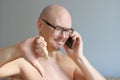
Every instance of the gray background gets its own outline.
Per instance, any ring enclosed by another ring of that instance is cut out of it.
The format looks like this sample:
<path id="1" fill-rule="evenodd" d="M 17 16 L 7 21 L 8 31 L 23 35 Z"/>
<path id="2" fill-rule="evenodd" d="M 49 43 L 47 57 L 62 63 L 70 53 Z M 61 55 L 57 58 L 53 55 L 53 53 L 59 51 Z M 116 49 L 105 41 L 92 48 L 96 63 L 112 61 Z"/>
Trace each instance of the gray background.
<path id="1" fill-rule="evenodd" d="M 82 35 L 84 43 L 84 53 L 85 55 L 93 66 L 101 73 L 105 76 L 120 76 L 120 50 L 120 35 L 119 37 L 120 31 L 119 32 L 120 26 L 120 0 L 0 0 L 0 47 L 5 47 L 12 44 L 16 43 L 30 37 L 34 36 L 38 34 L 37 27 L 37 21 L 40 13 L 43 8 L 49 4 L 59 4 L 67 8 L 70 12 L 72 16 L 73 20 L 73 27 Z"/>

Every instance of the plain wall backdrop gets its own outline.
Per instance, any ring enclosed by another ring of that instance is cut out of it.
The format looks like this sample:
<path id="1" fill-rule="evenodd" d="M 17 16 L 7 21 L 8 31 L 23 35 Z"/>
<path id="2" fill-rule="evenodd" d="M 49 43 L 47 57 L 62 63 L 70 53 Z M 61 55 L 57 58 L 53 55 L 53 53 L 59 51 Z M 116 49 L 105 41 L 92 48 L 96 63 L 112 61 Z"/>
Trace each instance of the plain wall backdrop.
<path id="1" fill-rule="evenodd" d="M 0 0 L 0 47 L 6 47 L 6 46 L 14 44 L 27 38 L 34 36 L 38 34 L 37 27 L 37 21 L 41 11 L 44 7 L 50 4 L 58 4 L 63 6 L 67 8 L 71 14 L 73 19 L 73 28 L 81 34 L 83 38 L 84 44 L 84 53 L 90 62 L 102 75 L 107 76 L 120 76 L 120 35 L 119 37 L 120 31 L 120 0 Z"/>

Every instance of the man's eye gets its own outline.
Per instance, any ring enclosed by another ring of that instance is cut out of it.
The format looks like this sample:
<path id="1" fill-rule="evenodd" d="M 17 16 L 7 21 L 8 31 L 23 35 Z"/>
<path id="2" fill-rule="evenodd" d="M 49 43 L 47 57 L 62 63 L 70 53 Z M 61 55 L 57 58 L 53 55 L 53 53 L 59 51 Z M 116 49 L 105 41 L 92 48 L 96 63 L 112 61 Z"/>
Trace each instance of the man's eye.
<path id="1" fill-rule="evenodd" d="M 55 29 L 59 30 L 63 30 L 64 29 L 58 27 Z"/>

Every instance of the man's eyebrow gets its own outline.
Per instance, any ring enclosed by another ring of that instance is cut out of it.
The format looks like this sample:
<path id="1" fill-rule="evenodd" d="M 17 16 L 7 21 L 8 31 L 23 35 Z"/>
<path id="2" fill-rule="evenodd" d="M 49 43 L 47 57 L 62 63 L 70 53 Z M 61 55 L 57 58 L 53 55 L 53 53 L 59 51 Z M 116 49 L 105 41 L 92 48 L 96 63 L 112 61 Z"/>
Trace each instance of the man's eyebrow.
<path id="1" fill-rule="evenodd" d="M 73 28 L 66 28 L 58 25 L 54 25 L 54 26 L 62 29 L 65 29 L 68 30 Z"/>

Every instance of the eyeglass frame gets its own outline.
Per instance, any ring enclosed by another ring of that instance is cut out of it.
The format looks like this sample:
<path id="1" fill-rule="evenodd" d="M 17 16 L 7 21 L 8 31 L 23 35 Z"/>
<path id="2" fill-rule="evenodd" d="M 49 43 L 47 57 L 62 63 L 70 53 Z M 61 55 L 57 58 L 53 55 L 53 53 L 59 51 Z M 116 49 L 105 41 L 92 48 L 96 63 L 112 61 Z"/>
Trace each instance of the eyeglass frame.
<path id="1" fill-rule="evenodd" d="M 63 33 L 63 31 L 67 32 L 65 31 L 69 30 L 73 31 L 71 33 L 69 32 L 71 34 L 67 35 L 65 33 L 66 36 L 70 36 L 74 31 L 74 29 L 73 28 L 65 29 L 61 27 L 59 28 L 61 28 L 61 32 L 59 33 Z M 54 30 L 56 30 L 57 27 L 58 29 L 58 27 L 51 24 L 51 23 L 44 19 L 42 19 L 46 24 L 55 29 Z"/>

